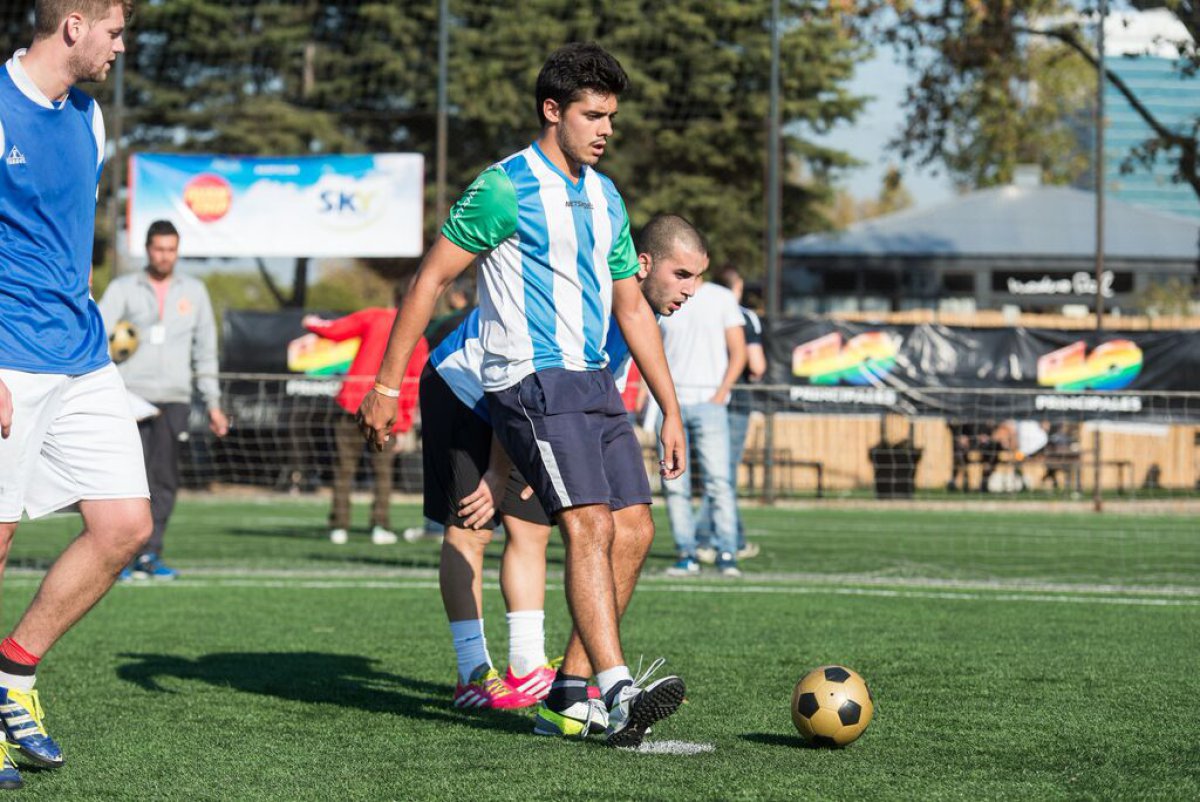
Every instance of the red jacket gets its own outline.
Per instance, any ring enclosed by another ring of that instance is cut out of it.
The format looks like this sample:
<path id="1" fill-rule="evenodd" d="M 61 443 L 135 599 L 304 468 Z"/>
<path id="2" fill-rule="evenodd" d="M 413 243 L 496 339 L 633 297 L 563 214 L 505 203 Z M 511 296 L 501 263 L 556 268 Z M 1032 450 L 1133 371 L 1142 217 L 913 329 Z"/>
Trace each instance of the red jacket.
<path id="1" fill-rule="evenodd" d="M 337 404 L 351 415 L 357 412 L 367 392 L 371 391 L 385 351 L 390 333 L 397 313 L 395 309 L 367 308 L 339 319 L 306 326 L 309 331 L 329 340 L 339 341 L 358 337 L 361 342 L 346 378 L 336 399 Z M 395 432 L 406 432 L 412 427 L 414 410 L 417 404 L 419 378 L 428 356 L 428 343 L 421 337 L 406 368 L 401 386 Z"/>

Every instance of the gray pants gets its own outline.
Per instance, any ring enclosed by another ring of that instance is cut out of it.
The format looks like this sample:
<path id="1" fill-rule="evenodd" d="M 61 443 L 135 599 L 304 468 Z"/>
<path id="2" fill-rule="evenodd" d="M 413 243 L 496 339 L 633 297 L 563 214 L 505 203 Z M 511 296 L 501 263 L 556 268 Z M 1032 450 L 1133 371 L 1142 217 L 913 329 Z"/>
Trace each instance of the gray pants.
<path id="1" fill-rule="evenodd" d="M 151 538 L 145 549 L 146 554 L 151 552 L 161 555 L 163 547 L 164 533 L 173 510 L 180 481 L 179 461 L 181 436 L 187 434 L 190 405 L 185 403 L 156 403 L 161 414 L 138 423 L 150 492 L 153 527 Z"/>

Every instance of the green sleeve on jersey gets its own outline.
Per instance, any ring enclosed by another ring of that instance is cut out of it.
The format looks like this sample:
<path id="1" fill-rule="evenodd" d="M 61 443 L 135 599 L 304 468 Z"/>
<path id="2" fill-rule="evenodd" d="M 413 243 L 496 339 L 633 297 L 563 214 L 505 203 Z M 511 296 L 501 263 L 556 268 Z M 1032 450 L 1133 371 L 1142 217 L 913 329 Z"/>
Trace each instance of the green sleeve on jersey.
<path id="1" fill-rule="evenodd" d="M 639 267 L 637 256 L 631 237 L 628 214 L 622 199 L 621 206 L 623 220 L 620 229 L 615 236 L 608 260 L 611 276 L 614 281 L 624 279 L 636 274 Z"/>
<path id="2" fill-rule="evenodd" d="M 473 254 L 491 250 L 516 232 L 518 207 L 515 190 L 505 171 L 499 167 L 492 167 L 480 174 L 453 206 L 442 228 L 442 234 L 457 246 Z"/>

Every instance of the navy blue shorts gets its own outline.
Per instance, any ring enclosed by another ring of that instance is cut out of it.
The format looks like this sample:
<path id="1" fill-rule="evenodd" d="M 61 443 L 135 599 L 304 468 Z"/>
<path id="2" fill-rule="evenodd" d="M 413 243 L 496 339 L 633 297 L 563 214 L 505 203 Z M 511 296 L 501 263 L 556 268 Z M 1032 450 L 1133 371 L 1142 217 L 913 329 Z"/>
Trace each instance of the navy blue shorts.
<path id="1" fill-rule="evenodd" d="M 641 449 L 609 370 L 583 372 L 554 368 L 528 375 L 515 386 L 487 395 L 494 430 L 521 474 L 527 479 L 547 512 L 553 515 L 566 508 L 601 503 L 613 510 L 651 502 L 650 489 Z"/>

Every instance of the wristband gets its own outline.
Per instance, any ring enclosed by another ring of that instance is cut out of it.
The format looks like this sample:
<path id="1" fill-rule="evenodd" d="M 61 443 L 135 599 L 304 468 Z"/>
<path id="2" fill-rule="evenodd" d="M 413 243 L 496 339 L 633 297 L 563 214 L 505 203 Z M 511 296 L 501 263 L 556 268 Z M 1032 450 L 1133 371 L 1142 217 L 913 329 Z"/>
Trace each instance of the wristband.
<path id="1" fill-rule="evenodd" d="M 401 392 L 397 389 L 393 389 L 376 381 L 374 385 L 374 391 L 384 396 L 391 398 L 399 398 Z"/>

